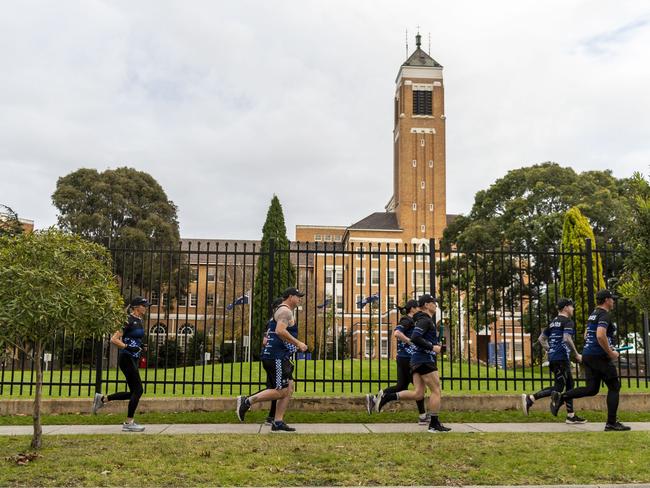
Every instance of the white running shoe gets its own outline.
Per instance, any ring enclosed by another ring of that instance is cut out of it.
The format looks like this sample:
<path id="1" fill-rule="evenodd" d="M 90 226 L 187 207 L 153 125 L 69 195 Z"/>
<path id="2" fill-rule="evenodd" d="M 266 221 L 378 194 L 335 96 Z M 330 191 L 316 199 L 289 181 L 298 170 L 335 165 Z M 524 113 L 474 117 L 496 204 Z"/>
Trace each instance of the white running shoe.
<path id="1" fill-rule="evenodd" d="M 95 393 L 93 404 L 91 410 L 92 414 L 95 415 L 97 414 L 97 411 L 105 406 L 105 404 L 102 400 L 103 395 L 100 393 Z"/>
<path id="2" fill-rule="evenodd" d="M 125 432 L 143 432 L 145 429 L 145 427 L 135 422 L 127 423 L 126 421 L 122 426 L 122 431 Z"/>

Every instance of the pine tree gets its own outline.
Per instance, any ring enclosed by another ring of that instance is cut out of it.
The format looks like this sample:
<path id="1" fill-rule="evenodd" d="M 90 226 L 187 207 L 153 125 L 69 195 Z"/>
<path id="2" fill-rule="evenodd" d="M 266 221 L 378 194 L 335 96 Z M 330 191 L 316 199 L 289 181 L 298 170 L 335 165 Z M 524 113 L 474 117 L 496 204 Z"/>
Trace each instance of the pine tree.
<path id="1" fill-rule="evenodd" d="M 253 295 L 253 309 L 251 345 L 253 354 L 259 352 L 262 337 L 269 317 L 269 305 L 286 287 L 296 286 L 296 271 L 290 260 L 290 244 L 287 237 L 284 214 L 279 200 L 275 194 L 271 201 L 263 228 L 263 232 L 260 250 L 261 254 L 258 260 Z M 272 279 L 273 293 L 269 298 L 269 289 L 270 267 L 269 253 L 271 246 L 271 240 L 275 245 L 274 258 L 274 271 Z"/>
<path id="2" fill-rule="evenodd" d="M 590 239 L 595 244 L 594 233 L 587 219 L 577 207 L 572 207 L 565 215 L 562 233 L 562 240 L 560 266 L 560 281 L 558 295 L 573 298 L 575 305 L 575 320 L 577 331 L 576 337 L 579 343 L 583 334 L 587 316 L 592 311 L 588 309 L 589 298 L 588 296 L 585 251 L 585 240 Z M 593 293 L 606 287 L 602 267 L 602 261 L 597 252 L 592 252 L 594 288 Z"/>

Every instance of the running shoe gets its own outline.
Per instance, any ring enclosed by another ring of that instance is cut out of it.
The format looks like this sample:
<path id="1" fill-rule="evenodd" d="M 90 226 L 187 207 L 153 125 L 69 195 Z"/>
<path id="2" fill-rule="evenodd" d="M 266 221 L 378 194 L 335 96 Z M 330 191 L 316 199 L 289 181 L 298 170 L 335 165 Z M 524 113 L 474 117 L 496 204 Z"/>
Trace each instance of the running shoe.
<path id="1" fill-rule="evenodd" d="M 553 416 L 557 416 L 559 410 L 563 402 L 562 401 L 562 397 L 560 393 L 556 391 L 553 391 L 551 396 L 550 409 L 551 412 Z"/>
<path id="2" fill-rule="evenodd" d="M 428 425 L 430 422 L 430 414 L 423 414 L 418 416 L 418 425 Z"/>
<path id="3" fill-rule="evenodd" d="M 525 415 L 527 416 L 529 415 L 529 411 L 533 404 L 534 403 L 530 398 L 528 394 L 522 394 L 522 408 Z"/>
<path id="4" fill-rule="evenodd" d="M 242 395 L 237 397 L 236 412 L 238 419 L 243 423 L 245 416 L 246 412 L 250 409 L 250 404 L 247 396 Z"/>
<path id="5" fill-rule="evenodd" d="M 375 408 L 375 396 L 371 394 L 366 394 L 366 409 L 368 414 L 371 414 L 372 412 Z"/>
<path id="6" fill-rule="evenodd" d="M 607 423 L 604 430 L 607 431 L 630 431 L 631 427 L 623 425 L 623 424 L 617 421 L 617 422 L 613 424 Z"/>
<path id="7" fill-rule="evenodd" d="M 95 394 L 91 411 L 93 415 L 96 415 L 98 410 L 104 407 L 106 405 L 105 404 L 102 400 L 103 395 L 100 393 L 95 393 Z"/>
<path id="8" fill-rule="evenodd" d="M 289 426 L 283 421 L 278 421 L 276 422 L 274 421 L 271 426 L 271 431 L 274 432 L 294 432 L 297 430 L 294 428 Z"/>
<path id="9" fill-rule="evenodd" d="M 587 423 L 587 420 L 578 416 L 579 415 L 574 415 L 573 417 L 567 416 L 565 422 L 568 424 L 583 424 Z"/>
<path id="10" fill-rule="evenodd" d="M 384 394 L 383 390 L 379 390 L 375 398 L 375 410 L 378 414 L 380 412 L 382 407 L 383 407 L 382 402 L 382 401 Z"/>
<path id="11" fill-rule="evenodd" d="M 452 430 L 451 428 L 446 427 L 440 423 L 438 423 L 431 426 L 426 430 L 430 433 L 441 433 L 448 432 Z"/>
<path id="12" fill-rule="evenodd" d="M 143 432 L 145 429 L 145 427 L 135 422 L 127 423 L 126 421 L 122 426 L 122 431 L 125 432 Z"/>

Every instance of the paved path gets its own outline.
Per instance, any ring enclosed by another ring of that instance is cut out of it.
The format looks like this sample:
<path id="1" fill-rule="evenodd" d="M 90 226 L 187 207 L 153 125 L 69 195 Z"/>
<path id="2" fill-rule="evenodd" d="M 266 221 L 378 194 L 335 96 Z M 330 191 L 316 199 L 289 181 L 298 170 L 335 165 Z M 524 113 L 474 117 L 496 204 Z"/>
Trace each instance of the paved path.
<path id="1" fill-rule="evenodd" d="M 445 424 L 455 433 L 484 433 L 505 432 L 518 433 L 525 432 L 542 433 L 585 432 L 601 432 L 604 428 L 604 423 L 588 423 L 580 425 L 568 425 L 564 423 L 469 423 Z M 405 433 L 426 431 L 426 426 L 420 426 L 414 423 L 357 423 L 351 424 L 317 423 L 291 424 L 299 434 L 325 434 L 348 433 L 364 434 L 371 433 Z M 168 435 L 187 434 L 270 434 L 270 426 L 250 423 L 241 424 L 147 424 L 145 434 L 164 434 Z M 45 425 L 42 432 L 47 435 L 96 434 L 121 434 L 121 425 Z M 31 435 L 33 431 L 32 426 L 0 426 L 0 435 L 6 436 L 15 435 Z M 632 431 L 650 431 L 650 422 L 631 422 L 625 424 L 632 427 Z"/>

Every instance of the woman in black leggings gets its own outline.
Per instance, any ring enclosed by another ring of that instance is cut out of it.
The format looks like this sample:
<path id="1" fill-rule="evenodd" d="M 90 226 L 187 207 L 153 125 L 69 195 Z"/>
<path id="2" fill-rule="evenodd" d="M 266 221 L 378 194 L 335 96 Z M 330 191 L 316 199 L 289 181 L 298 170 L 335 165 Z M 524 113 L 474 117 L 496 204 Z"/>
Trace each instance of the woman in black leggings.
<path id="1" fill-rule="evenodd" d="M 111 343 L 119 347 L 118 364 L 125 377 L 130 391 L 116 393 L 106 396 L 96 392 L 92 410 L 94 414 L 107 403 L 114 400 L 129 400 L 127 418 L 122 426 L 122 430 L 128 432 L 143 432 L 146 428 L 134 422 L 134 415 L 143 391 L 142 384 L 138 369 L 139 358 L 143 350 L 142 342 L 144 335 L 143 318 L 150 304 L 144 297 L 135 297 L 131 302 L 129 308 L 129 316 L 127 322 L 122 329 L 115 332 L 111 338 Z"/>

